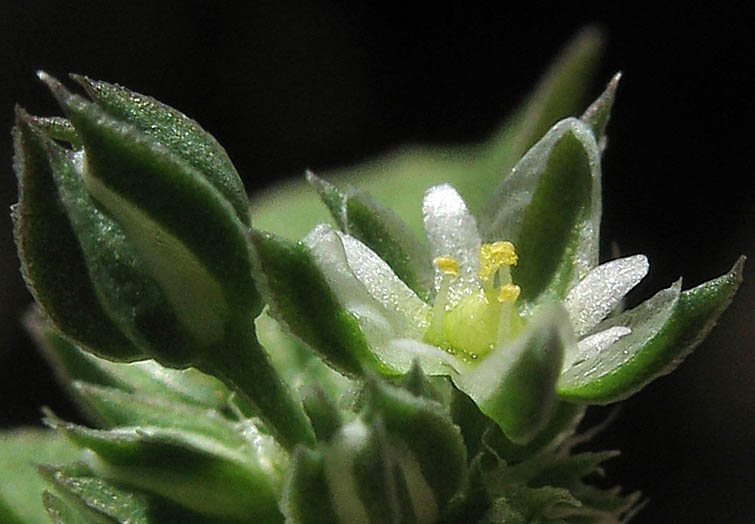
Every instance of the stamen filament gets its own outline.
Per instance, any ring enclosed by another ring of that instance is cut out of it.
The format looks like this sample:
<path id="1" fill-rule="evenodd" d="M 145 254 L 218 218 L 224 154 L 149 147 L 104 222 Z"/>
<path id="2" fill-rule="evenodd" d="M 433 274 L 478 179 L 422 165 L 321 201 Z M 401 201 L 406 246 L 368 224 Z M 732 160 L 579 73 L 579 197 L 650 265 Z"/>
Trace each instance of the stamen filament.
<path id="1" fill-rule="evenodd" d="M 439 256 L 434 259 L 433 263 L 442 275 L 440 285 L 433 306 L 431 320 L 427 332 L 428 339 L 437 342 L 445 340 L 444 329 L 444 319 L 449 299 L 449 291 L 451 282 L 457 277 L 459 268 L 458 263 L 453 257 L 447 256 Z"/>

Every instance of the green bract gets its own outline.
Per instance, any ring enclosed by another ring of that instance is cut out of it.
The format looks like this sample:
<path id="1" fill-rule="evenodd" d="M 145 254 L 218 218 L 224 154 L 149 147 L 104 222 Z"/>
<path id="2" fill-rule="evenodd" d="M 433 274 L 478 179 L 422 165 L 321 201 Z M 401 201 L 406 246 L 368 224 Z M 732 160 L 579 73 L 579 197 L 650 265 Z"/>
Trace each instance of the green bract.
<path id="1" fill-rule="evenodd" d="M 648 260 L 641 254 L 599 263 L 601 156 L 619 75 L 580 118 L 573 118 L 600 44 L 594 33 L 586 32 L 567 49 L 521 112 L 487 143 L 459 152 L 419 150 L 355 169 L 346 179 L 363 181 L 359 189 L 308 172 L 309 194 L 294 186 L 249 210 L 241 180 L 223 148 L 193 120 L 157 101 L 115 85 L 75 76 L 90 98 L 73 94 L 46 73 L 39 73 L 59 102 L 67 118 L 38 118 L 18 108 L 14 140 L 20 195 L 12 214 L 22 273 L 38 305 L 27 317 L 27 326 L 93 428 L 64 421 L 46 411 L 47 432 L 11 432 L 0 438 L 0 520 L 4 523 L 119 524 L 196 523 L 601 523 L 626 521 L 639 507 L 639 495 L 591 486 L 586 479 L 616 452 L 575 452 L 576 432 L 587 405 L 619 402 L 678 365 L 711 329 L 740 284 L 743 259 L 723 276 L 682 292 L 681 280 L 626 312 L 623 298 L 648 273 Z M 338 227 L 312 219 L 318 193 Z M 381 203 L 398 191 L 395 211 Z M 281 231 L 282 216 L 298 220 Z"/>

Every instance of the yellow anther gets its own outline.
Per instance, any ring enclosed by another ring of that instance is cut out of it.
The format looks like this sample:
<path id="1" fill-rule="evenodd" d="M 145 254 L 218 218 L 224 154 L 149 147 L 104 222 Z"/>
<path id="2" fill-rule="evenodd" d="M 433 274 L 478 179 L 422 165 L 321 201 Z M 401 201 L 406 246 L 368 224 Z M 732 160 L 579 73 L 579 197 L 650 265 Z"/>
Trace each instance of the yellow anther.
<path id="1" fill-rule="evenodd" d="M 459 266 L 457 261 L 453 258 L 449 256 L 440 256 L 433 259 L 433 263 L 440 272 L 447 275 L 453 276 L 457 276 L 459 271 Z"/>
<path id="2" fill-rule="evenodd" d="M 518 256 L 514 246 L 511 242 L 505 241 L 498 241 L 490 244 L 490 250 L 491 256 L 495 263 L 499 265 L 499 267 L 503 265 L 514 266 L 518 263 Z"/>
<path id="3" fill-rule="evenodd" d="M 514 245 L 510 242 L 504 241 L 498 241 L 498 242 L 482 244 L 480 248 L 480 264 L 479 275 L 482 280 L 486 281 L 493 277 L 500 267 L 505 266 L 512 266 L 517 264 L 518 260 Z"/>
<path id="4" fill-rule="evenodd" d="M 498 301 L 502 303 L 507 302 L 514 302 L 519 297 L 521 290 L 519 286 L 514 284 L 504 284 L 499 290 L 498 297 Z"/>

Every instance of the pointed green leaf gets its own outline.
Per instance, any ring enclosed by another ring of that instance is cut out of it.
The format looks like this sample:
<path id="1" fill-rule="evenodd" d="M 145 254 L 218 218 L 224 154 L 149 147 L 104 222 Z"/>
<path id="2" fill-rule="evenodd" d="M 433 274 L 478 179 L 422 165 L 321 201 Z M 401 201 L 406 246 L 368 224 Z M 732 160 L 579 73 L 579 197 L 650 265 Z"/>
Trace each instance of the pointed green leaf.
<path id="1" fill-rule="evenodd" d="M 78 161 L 77 170 L 88 191 L 113 217 L 161 289 L 184 328 L 199 344 L 207 346 L 222 340 L 229 316 L 240 318 L 259 312 L 261 305 L 251 275 L 249 250 L 245 237 L 245 227 L 222 194 L 207 179 L 203 173 L 156 140 L 128 123 L 114 119 L 94 104 L 72 94 L 48 75 L 41 74 L 80 135 L 84 144 L 84 153 Z"/>
<path id="2" fill-rule="evenodd" d="M 451 376 L 457 387 L 471 397 L 483 413 L 495 421 L 509 439 L 518 444 L 526 444 L 547 424 L 555 404 L 555 386 L 562 364 L 565 348 L 572 343 L 573 336 L 566 311 L 559 305 L 546 306 L 536 315 L 522 334 L 511 342 L 496 349 L 474 368 L 460 375 Z"/>
<path id="3" fill-rule="evenodd" d="M 592 131 L 578 119 L 570 118 L 558 123 L 520 160 L 509 176 L 504 179 L 493 198 L 497 211 L 480 226 L 487 241 L 508 240 L 516 245 L 520 262 L 512 270 L 512 277 L 522 290 L 522 297 L 530 303 L 547 290 L 547 296 L 562 298 L 573 285 L 597 264 L 599 245 L 598 239 L 601 210 L 600 153 Z"/>
<path id="4" fill-rule="evenodd" d="M 606 329 L 616 325 L 628 326 L 632 332 L 597 354 L 583 356 L 563 372 L 558 384 L 558 395 L 567 400 L 595 404 L 605 404 L 622 400 L 636 393 L 657 378 L 669 373 L 683 361 L 712 329 L 719 317 L 728 306 L 741 282 L 744 257 L 741 257 L 728 273 L 684 292 L 679 292 L 680 283 L 659 293 L 636 308 L 606 321 L 598 326 L 597 330 Z"/>
<path id="5" fill-rule="evenodd" d="M 162 146 L 203 173 L 204 177 L 221 193 L 234 209 L 238 218 L 246 225 L 250 224 L 247 198 L 240 177 L 223 147 L 194 120 L 174 109 L 148 96 L 134 92 L 121 86 L 94 80 L 84 76 L 71 75 L 73 79 L 83 86 L 89 95 L 103 111 L 115 119 L 132 125 L 140 131 L 156 140 Z"/>
<path id="6" fill-rule="evenodd" d="M 113 321 L 103 306 L 91 281 L 84 255 L 75 227 L 59 194 L 53 156 L 56 147 L 34 123 L 32 118 L 22 110 L 17 110 L 14 134 L 15 157 L 14 167 L 19 180 L 19 202 L 13 209 L 14 234 L 21 264 L 21 270 L 28 287 L 56 328 L 91 351 L 100 352 L 105 348 L 111 357 L 126 360 L 142 359 L 145 353 L 133 344 Z"/>
<path id="7" fill-rule="evenodd" d="M 84 457 L 88 467 L 100 477 L 164 497 L 191 510 L 211 517 L 230 519 L 256 519 L 255 522 L 278 522 L 282 521 L 277 505 L 277 495 L 281 481 L 280 464 L 272 464 L 269 457 L 257 456 L 257 449 L 251 441 L 247 446 L 231 448 L 217 440 L 192 432 L 154 427 L 125 427 L 107 431 L 91 429 L 60 421 L 48 416 L 47 421 L 73 442 L 92 451 Z"/>
<path id="8" fill-rule="evenodd" d="M 585 95 L 602 50 L 603 38 L 594 28 L 588 28 L 571 40 L 540 80 L 533 95 L 500 126 L 485 143 L 462 147 L 422 146 L 404 147 L 357 165 L 324 173 L 323 178 L 344 184 L 349 183 L 369 192 L 378 202 L 389 207 L 406 222 L 415 234 L 422 234 L 422 219 L 420 207 L 425 190 L 432 185 L 450 183 L 458 189 L 474 213 L 479 215 L 493 188 L 529 148 L 558 120 L 582 112 Z M 304 181 L 289 181 L 254 197 L 251 205 L 256 227 L 293 239 L 300 239 L 317 223 L 327 221 L 328 215 Z"/>
<path id="9" fill-rule="evenodd" d="M 43 480 L 37 475 L 36 466 L 42 463 L 59 463 L 76 459 L 79 454 L 79 448 L 61 436 L 48 430 L 17 429 L 19 430 L 0 432 L 0 521 L 4 524 L 49 524 L 46 512 L 42 504 L 42 492 L 45 485 Z"/>
<path id="10" fill-rule="evenodd" d="M 402 281 L 406 283 L 417 295 L 427 300 L 430 294 L 433 276 L 429 252 L 426 246 L 393 211 L 380 205 L 366 193 L 352 187 L 345 192 L 341 192 L 333 185 L 311 173 L 307 173 L 307 179 L 318 191 L 342 231 L 360 240 L 385 261 Z"/>
<path id="11" fill-rule="evenodd" d="M 380 369 L 384 367 L 370 351 L 356 319 L 343 309 L 330 289 L 307 247 L 300 243 L 295 244 L 273 235 L 251 230 L 250 239 L 255 247 L 259 263 L 260 288 L 265 292 L 271 314 L 291 332 L 317 351 L 333 366 L 347 373 L 359 375 L 364 367 Z"/>
<path id="12" fill-rule="evenodd" d="M 600 147 L 601 151 L 605 148 L 605 132 L 611 113 L 612 108 L 615 100 L 616 92 L 621 76 L 621 72 L 615 74 L 603 92 L 585 111 L 580 118 L 584 122 L 591 128 Z"/>

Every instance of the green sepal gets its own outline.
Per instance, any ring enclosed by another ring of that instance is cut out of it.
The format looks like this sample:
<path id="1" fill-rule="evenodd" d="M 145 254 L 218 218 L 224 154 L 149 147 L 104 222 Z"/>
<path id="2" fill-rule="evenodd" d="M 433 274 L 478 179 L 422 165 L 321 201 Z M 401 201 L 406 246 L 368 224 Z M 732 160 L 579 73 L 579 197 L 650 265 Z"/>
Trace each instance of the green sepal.
<path id="1" fill-rule="evenodd" d="M 169 301 L 118 223 L 98 208 L 86 190 L 84 181 L 77 170 L 75 158 L 68 152 L 53 144 L 49 144 L 48 151 L 60 199 L 69 218 L 79 246 L 82 252 L 88 275 L 96 294 L 96 299 L 116 325 L 143 353 L 138 357 L 131 356 L 126 359 L 112 349 L 108 341 L 93 349 L 94 353 L 105 358 L 131 361 L 152 356 L 177 366 L 187 366 L 196 356 L 198 345 L 186 331 L 183 323 L 176 317 Z M 81 330 L 91 329 L 90 325 L 82 325 Z"/>
<path id="2" fill-rule="evenodd" d="M 544 307 L 535 315 L 525 331 L 514 340 L 495 349 L 477 366 L 462 374 L 452 376 L 455 385 L 474 400 L 480 411 L 497 423 L 508 439 L 519 445 L 527 444 L 548 422 L 555 404 L 555 385 L 561 369 L 565 349 L 574 342 L 567 312 L 560 305 L 554 304 Z"/>
<path id="3" fill-rule="evenodd" d="M 41 495 L 46 483 L 37 475 L 36 466 L 41 463 L 59 463 L 76 459 L 79 453 L 79 448 L 54 431 L 39 429 L 18 429 L 11 431 L 0 431 L 0 521 L 4 524 L 49 524 L 46 512 L 42 504 Z"/>
<path id="4" fill-rule="evenodd" d="M 379 421 L 388 436 L 390 446 L 396 448 L 394 452 L 399 458 L 403 453 L 407 460 L 416 461 L 422 478 L 431 488 L 438 511 L 442 514 L 447 504 L 460 488 L 465 480 L 467 453 L 461 431 L 441 404 L 424 397 L 415 395 L 404 389 L 391 386 L 377 379 L 369 379 L 366 389 L 363 416 L 366 421 Z M 407 477 L 410 490 L 415 487 Z"/>
<path id="5" fill-rule="evenodd" d="M 364 192 L 351 186 L 345 191 L 341 191 L 334 185 L 308 172 L 307 181 L 316 189 L 327 206 L 340 229 L 345 233 L 357 238 L 383 259 L 403 282 L 422 298 L 427 301 L 431 293 L 433 276 L 429 252 L 426 246 L 393 211 L 381 205 Z"/>
<path id="6" fill-rule="evenodd" d="M 356 319 L 341 306 L 328 285 L 307 247 L 301 243 L 293 243 L 277 236 L 251 229 L 250 239 L 255 248 L 259 266 L 258 271 L 260 290 L 265 293 L 270 313 L 289 331 L 320 353 L 327 362 L 335 368 L 352 375 L 361 375 L 363 369 L 382 369 L 386 366 L 376 358 L 369 348 Z"/>
<path id="7" fill-rule="evenodd" d="M 47 136 L 52 139 L 57 141 L 66 143 L 76 150 L 81 149 L 82 145 L 81 139 L 70 121 L 62 117 L 39 117 L 28 115 L 23 115 Z M 17 108 L 17 112 L 23 112 L 23 110 Z"/>
<path id="8" fill-rule="evenodd" d="M 195 121 L 182 113 L 148 96 L 132 91 L 121 86 L 91 79 L 85 76 L 71 75 L 74 80 L 84 87 L 87 93 L 100 109 L 115 119 L 132 125 L 193 167 L 201 171 L 207 181 L 221 193 L 234 209 L 238 218 L 246 226 L 250 225 L 247 197 L 240 177 L 223 147 Z"/>
<path id="9" fill-rule="evenodd" d="M 668 289 L 660 292 L 644 303 L 602 323 L 596 330 L 600 330 L 618 325 L 627 326 L 633 331 L 599 353 L 581 358 L 564 371 L 557 386 L 559 396 L 566 400 L 591 404 L 607 404 L 625 399 L 642 389 L 654 380 L 673 371 L 708 334 L 731 301 L 742 280 L 742 274 L 745 258 L 741 257 L 728 273 L 686 291 L 680 292 L 680 282 Z"/>
<path id="10" fill-rule="evenodd" d="M 484 447 L 494 451 L 496 455 L 508 463 L 516 463 L 527 459 L 537 454 L 552 450 L 560 445 L 569 437 L 574 434 L 585 413 L 585 407 L 583 406 L 561 401 L 557 403 L 548 420 L 540 430 L 524 445 L 516 444 L 507 437 L 496 423 L 483 414 L 471 398 L 458 388 L 453 387 L 450 408 L 453 421 L 461 428 L 469 455 L 473 457 L 482 451 Z"/>
<path id="11" fill-rule="evenodd" d="M 151 426 L 123 427 L 107 431 L 90 429 L 61 421 L 48 414 L 45 421 L 76 444 L 91 451 L 84 455 L 85 464 L 99 477 L 166 498 L 197 513 L 220 519 L 246 519 L 253 522 L 282 522 L 277 503 L 277 495 L 282 479 L 280 473 L 275 466 L 267 462 L 268 457 L 256 457 L 256 449 L 252 443 L 243 448 L 232 448 L 217 440 L 197 433 Z"/>
<path id="12" fill-rule="evenodd" d="M 323 178 L 345 184 L 350 183 L 370 193 L 378 202 L 388 206 L 409 225 L 410 229 L 418 235 L 422 234 L 422 217 L 419 211 L 426 188 L 446 182 L 457 188 L 475 215 L 479 217 L 490 214 L 491 210 L 480 213 L 490 196 L 490 190 L 533 144 L 558 120 L 582 111 L 591 78 L 597 67 L 603 44 L 603 36 L 593 28 L 586 28 L 569 42 L 540 79 L 532 95 L 501 124 L 485 142 L 464 147 L 422 146 L 404 147 L 357 165 L 324 173 Z M 328 221 L 328 215 L 317 198 L 303 181 L 289 181 L 253 197 L 251 207 L 256 226 L 291 239 L 300 239 L 317 223 Z"/>
<path id="13" fill-rule="evenodd" d="M 600 147 L 601 151 L 605 149 L 605 144 L 606 140 L 605 135 L 606 128 L 611 115 L 611 111 L 613 107 L 619 82 L 622 76 L 620 72 L 614 75 L 603 92 L 585 111 L 580 118 L 584 122 L 591 128 L 596 139 Z"/>
<path id="14" fill-rule="evenodd" d="M 401 381 L 401 388 L 418 397 L 423 397 L 433 401 L 442 403 L 444 399 L 442 393 L 428 378 L 423 371 L 418 360 L 415 359 L 412 363 L 411 367 Z"/>
<path id="15" fill-rule="evenodd" d="M 519 485 L 508 486 L 506 495 L 494 501 L 491 508 L 481 522 L 487 524 L 525 524 L 536 522 L 543 524 L 567 524 L 566 518 L 583 504 L 566 489 L 547 486 L 535 488 Z"/>
<path id="16" fill-rule="evenodd" d="M 68 514 L 60 521 L 66 524 L 74 522 L 120 524 L 158 524 L 168 522 L 178 522 L 190 524 L 206 524 L 206 517 L 191 512 L 163 498 L 142 492 L 130 490 L 121 486 L 97 477 L 84 464 L 76 464 L 65 467 L 40 467 L 40 473 L 48 482 L 58 496 L 48 492 L 45 504 L 49 512 Z M 236 522 L 221 520 L 230 524 Z"/>
<path id="17" fill-rule="evenodd" d="M 524 445 L 518 445 L 510 440 L 501 432 L 489 432 L 485 439 L 489 446 L 494 449 L 505 460 L 509 462 L 521 462 L 539 453 L 556 448 L 576 432 L 578 425 L 585 413 L 585 406 L 559 401 L 553 409 L 547 423 Z"/>
<path id="18" fill-rule="evenodd" d="M 340 411 L 335 403 L 327 395 L 322 389 L 315 385 L 304 390 L 301 394 L 304 409 L 311 422 L 318 441 L 323 442 L 328 442 L 343 423 Z"/>
<path id="19" fill-rule="evenodd" d="M 207 346 L 224 338 L 227 321 L 257 314 L 262 306 L 251 276 L 250 255 L 245 236 L 245 227 L 223 195 L 208 181 L 204 174 L 155 139 L 126 122 L 113 118 L 96 105 L 68 91 L 49 75 L 41 74 L 81 137 L 84 144 L 84 153 L 78 169 L 87 191 L 113 216 L 161 289 L 187 332 L 200 344 Z"/>
<path id="20" fill-rule="evenodd" d="M 151 426 L 186 431 L 207 436 L 224 443 L 230 447 L 246 444 L 239 431 L 232 421 L 216 410 L 177 402 L 172 398 L 153 394 L 149 395 L 141 393 L 128 393 L 121 390 L 74 381 L 72 385 L 79 397 L 84 398 L 99 420 L 107 427 L 128 426 Z"/>
<path id="21" fill-rule="evenodd" d="M 497 189 L 493 198 L 497 211 L 481 224 L 482 238 L 488 241 L 507 239 L 516 245 L 519 258 L 519 264 L 512 268 L 512 278 L 521 287 L 524 303 L 531 303 L 537 299 L 561 299 L 576 282 L 598 262 L 599 232 L 601 209 L 600 153 L 594 135 L 588 126 L 576 118 L 570 118 L 557 123 L 518 163 Z"/>
<path id="22" fill-rule="evenodd" d="M 335 524 L 340 522 L 333 506 L 331 493 L 325 472 L 322 452 L 299 447 L 294 454 L 284 487 L 281 503 L 281 508 L 286 518 L 286 522 L 292 524 Z"/>
<path id="23" fill-rule="evenodd" d="M 87 262 L 78 238 L 79 234 L 60 195 L 60 176 L 57 158 L 67 155 L 34 123 L 33 118 L 19 108 L 16 114 L 16 126 L 14 130 L 14 167 L 19 180 L 19 201 L 13 208 L 14 234 L 24 279 L 35 299 L 58 330 L 90 351 L 126 361 L 144 358 L 145 353 L 126 336 L 103 306 L 88 271 Z"/>
<path id="24" fill-rule="evenodd" d="M 71 504 L 58 497 L 46 489 L 42 494 L 42 503 L 49 517 L 48 524 L 50 521 L 54 524 L 117 524 L 117 522 L 94 510 L 80 504 Z"/>

